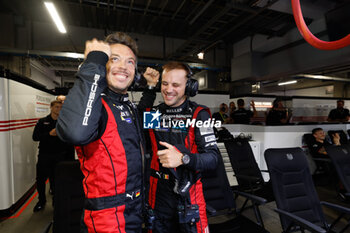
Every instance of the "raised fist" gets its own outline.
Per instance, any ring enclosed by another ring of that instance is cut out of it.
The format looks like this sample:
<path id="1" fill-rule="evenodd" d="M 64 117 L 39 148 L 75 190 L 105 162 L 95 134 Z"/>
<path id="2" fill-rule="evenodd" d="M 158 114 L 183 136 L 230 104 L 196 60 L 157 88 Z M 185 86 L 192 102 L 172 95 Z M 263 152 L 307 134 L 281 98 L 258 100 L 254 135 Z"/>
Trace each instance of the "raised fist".
<path id="1" fill-rule="evenodd" d="M 146 71 L 143 74 L 143 75 L 147 81 L 147 85 L 152 86 L 156 86 L 158 82 L 160 75 L 158 71 L 152 68 L 148 67 L 147 67 Z"/>
<path id="2" fill-rule="evenodd" d="M 106 53 L 109 58 L 111 55 L 111 50 L 109 44 L 103 41 L 99 40 L 98 41 L 95 37 L 93 40 L 86 41 L 84 55 L 85 60 L 87 56 L 91 51 L 100 51 Z"/>

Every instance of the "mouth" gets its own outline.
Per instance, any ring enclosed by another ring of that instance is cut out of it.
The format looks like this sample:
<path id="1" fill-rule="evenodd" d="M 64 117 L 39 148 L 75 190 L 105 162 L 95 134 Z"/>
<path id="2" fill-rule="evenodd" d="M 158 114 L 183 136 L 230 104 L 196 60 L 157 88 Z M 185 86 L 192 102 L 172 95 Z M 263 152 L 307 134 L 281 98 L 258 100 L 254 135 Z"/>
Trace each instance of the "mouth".
<path id="1" fill-rule="evenodd" d="M 175 95 L 171 94 L 168 94 L 164 93 L 164 98 L 167 100 L 171 100 L 175 98 Z"/>
<path id="2" fill-rule="evenodd" d="M 127 80 L 129 77 L 127 73 L 123 72 L 114 71 L 116 72 L 112 72 L 112 76 L 115 78 L 116 78 L 121 81 Z"/>

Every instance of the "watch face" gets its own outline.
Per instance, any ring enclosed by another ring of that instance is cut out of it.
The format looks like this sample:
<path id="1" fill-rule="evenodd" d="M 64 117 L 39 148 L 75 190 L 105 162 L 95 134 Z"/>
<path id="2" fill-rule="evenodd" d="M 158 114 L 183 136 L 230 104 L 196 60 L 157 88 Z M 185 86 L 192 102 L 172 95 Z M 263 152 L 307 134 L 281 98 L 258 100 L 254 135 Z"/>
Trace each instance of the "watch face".
<path id="1" fill-rule="evenodd" d="M 182 159 L 183 163 L 186 165 L 190 162 L 190 158 L 189 155 L 185 154 L 184 155 Z"/>

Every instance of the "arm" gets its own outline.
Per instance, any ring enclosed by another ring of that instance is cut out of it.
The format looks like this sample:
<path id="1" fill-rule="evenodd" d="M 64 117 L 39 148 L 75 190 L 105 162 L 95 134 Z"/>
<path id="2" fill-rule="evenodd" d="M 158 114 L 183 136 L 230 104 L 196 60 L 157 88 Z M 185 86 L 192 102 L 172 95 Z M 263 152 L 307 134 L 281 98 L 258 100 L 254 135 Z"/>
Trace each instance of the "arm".
<path id="1" fill-rule="evenodd" d="M 50 131 L 46 130 L 45 129 L 43 126 L 43 122 L 42 124 L 43 119 L 39 119 L 34 129 L 32 137 L 33 141 L 40 141 L 44 140 L 48 137 L 50 136 Z"/>
<path id="2" fill-rule="evenodd" d="M 255 103 L 253 99 L 251 102 L 251 105 L 253 109 L 253 116 L 251 117 L 257 117 L 257 112 L 255 107 Z"/>
<path id="3" fill-rule="evenodd" d="M 197 127 L 195 130 L 195 142 L 197 146 L 198 153 L 193 154 L 182 144 L 172 145 L 168 143 L 160 141 L 160 145 L 164 146 L 168 149 L 160 150 L 157 153 L 157 154 L 161 163 L 163 167 L 171 168 L 175 168 L 182 165 L 189 169 L 197 171 L 214 170 L 217 166 L 217 162 L 219 154 L 219 149 L 218 151 L 216 140 L 213 129 L 210 127 L 203 127 L 199 129 Z M 202 110 L 197 116 L 197 120 L 205 120 L 210 118 L 209 114 L 205 111 Z M 184 165 L 182 161 L 184 154 L 189 155 L 190 159 L 188 164 Z"/>
<path id="4" fill-rule="evenodd" d="M 147 81 L 147 86 L 143 92 L 142 95 L 141 99 L 137 107 L 140 114 L 142 114 L 142 112 L 146 111 L 147 108 L 151 108 L 153 105 L 156 95 L 155 88 L 158 82 L 160 76 L 158 71 L 149 67 L 148 67 L 143 75 Z"/>
<path id="5" fill-rule="evenodd" d="M 336 134 L 332 134 L 332 138 L 333 144 L 338 146 L 341 145 L 340 140 L 340 138 L 339 133 L 334 133 Z"/>
<path id="6" fill-rule="evenodd" d="M 198 153 L 192 155 L 189 150 L 185 146 L 181 145 L 174 145 L 181 153 L 185 153 L 190 156 L 190 160 L 189 164 L 185 165 L 187 167 L 192 170 L 199 171 L 214 170 L 217 166 L 217 159 L 219 155 L 219 151 L 217 147 L 216 139 L 214 133 L 213 128 L 209 127 L 203 127 L 199 128 L 195 128 L 195 142 L 197 146 Z M 198 113 L 197 120 L 205 121 L 211 118 L 208 112 L 203 110 Z"/>
<path id="7" fill-rule="evenodd" d="M 324 145 L 317 144 L 317 142 L 315 139 L 312 143 L 311 141 L 309 145 L 308 143 L 308 146 L 310 153 L 313 157 L 319 155 L 317 154 L 322 154 L 326 155 L 327 153 L 325 149 Z"/>
<path id="8" fill-rule="evenodd" d="M 98 132 L 102 110 L 101 93 L 106 87 L 106 64 L 108 60 L 110 51 L 109 53 L 105 43 L 94 40 L 92 42 L 88 41 L 86 45 L 85 53 L 87 57 L 77 73 L 77 79 L 74 86 L 70 91 L 60 112 L 57 125 L 57 133 L 61 140 L 76 145 L 83 145 L 95 140 L 98 136 L 99 132 Z"/>
<path id="9" fill-rule="evenodd" d="M 321 146 L 317 152 L 320 154 L 328 155 L 327 154 L 327 153 L 324 146 L 322 146 L 322 148 Z"/>
<path id="10" fill-rule="evenodd" d="M 285 114 L 284 113 L 281 119 L 280 118 L 280 123 L 284 124 L 288 123 L 289 118 L 288 115 L 288 111 L 284 110 L 283 110 Z"/>
<path id="11" fill-rule="evenodd" d="M 334 119 L 334 110 L 331 110 L 328 116 L 327 121 L 332 122 L 336 121 Z"/>

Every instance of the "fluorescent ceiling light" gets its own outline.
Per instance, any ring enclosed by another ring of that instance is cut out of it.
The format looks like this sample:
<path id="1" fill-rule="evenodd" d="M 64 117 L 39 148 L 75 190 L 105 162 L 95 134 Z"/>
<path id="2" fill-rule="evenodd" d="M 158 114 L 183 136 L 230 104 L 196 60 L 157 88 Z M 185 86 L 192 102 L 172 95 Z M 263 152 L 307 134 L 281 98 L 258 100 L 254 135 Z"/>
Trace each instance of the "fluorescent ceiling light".
<path id="1" fill-rule="evenodd" d="M 198 58 L 200 59 L 204 59 L 204 54 L 205 53 L 201 52 L 197 54 Z"/>
<path id="2" fill-rule="evenodd" d="M 331 76 L 319 75 L 300 74 L 298 75 L 291 76 L 294 78 L 304 78 L 320 80 L 329 81 L 335 81 L 346 82 L 350 82 L 350 79 L 346 78 L 335 77 Z"/>
<path id="3" fill-rule="evenodd" d="M 50 14 L 51 17 L 56 25 L 58 29 L 61 33 L 66 33 L 66 30 L 60 17 L 53 3 L 51 2 L 44 2 L 45 5 Z"/>
<path id="4" fill-rule="evenodd" d="M 278 83 L 279 86 L 292 84 L 297 83 L 297 80 L 293 80 L 291 81 L 290 81 Z"/>
<path id="5" fill-rule="evenodd" d="M 69 57 L 74 58 L 78 58 L 76 59 L 80 58 L 83 59 L 84 58 L 84 54 L 76 53 L 67 52 L 66 55 Z"/>

